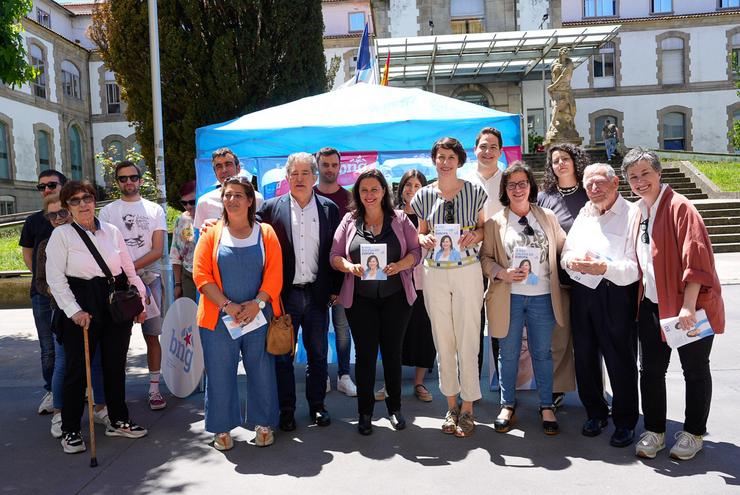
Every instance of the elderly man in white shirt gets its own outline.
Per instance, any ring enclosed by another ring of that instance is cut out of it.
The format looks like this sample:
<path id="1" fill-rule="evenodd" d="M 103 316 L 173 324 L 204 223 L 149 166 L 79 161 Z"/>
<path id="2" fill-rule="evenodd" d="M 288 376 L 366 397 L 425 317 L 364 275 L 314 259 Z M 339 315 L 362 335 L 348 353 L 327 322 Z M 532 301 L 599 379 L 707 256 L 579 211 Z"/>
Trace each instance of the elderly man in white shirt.
<path id="1" fill-rule="evenodd" d="M 212 153 L 212 162 L 213 170 L 219 184 L 215 189 L 204 194 L 199 198 L 196 206 L 193 224 L 194 228 L 201 229 L 205 224 L 206 226 L 214 224 L 222 216 L 223 208 L 220 186 L 227 178 L 239 175 L 240 171 L 240 163 L 238 157 L 228 148 L 224 147 L 218 149 Z M 255 190 L 256 209 L 258 209 L 264 201 L 263 196 Z"/>
<path id="2" fill-rule="evenodd" d="M 616 447 L 625 447 L 633 443 L 635 426 L 638 420 L 638 395 L 636 307 L 639 274 L 632 227 L 637 218 L 635 207 L 619 195 L 619 179 L 610 165 L 597 163 L 589 166 L 584 170 L 583 185 L 590 200 L 582 209 L 569 232 L 562 254 L 561 264 L 573 278 L 571 313 L 576 374 L 579 396 L 586 409 L 588 418 L 582 427 L 582 434 L 591 437 L 599 435 L 608 424 L 609 408 L 604 398 L 599 354 L 603 356 L 613 391 L 612 416 L 615 428 L 609 444 Z"/>

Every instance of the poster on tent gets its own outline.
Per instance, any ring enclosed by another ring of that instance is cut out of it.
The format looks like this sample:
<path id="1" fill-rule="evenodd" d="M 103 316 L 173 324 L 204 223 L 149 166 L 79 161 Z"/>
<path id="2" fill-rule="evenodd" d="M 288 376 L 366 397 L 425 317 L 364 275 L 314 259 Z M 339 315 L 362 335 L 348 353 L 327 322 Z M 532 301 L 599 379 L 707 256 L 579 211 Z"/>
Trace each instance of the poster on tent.
<path id="1" fill-rule="evenodd" d="M 257 165 L 259 172 L 259 179 L 258 183 L 260 191 L 263 195 L 265 200 L 285 194 L 289 191 L 289 187 L 286 176 L 285 169 L 285 164 L 288 157 L 267 157 L 257 159 Z"/>
<path id="2" fill-rule="evenodd" d="M 199 197 L 215 188 L 219 184 L 213 170 L 212 163 L 210 158 L 200 158 L 195 160 L 196 180 L 196 197 Z M 246 176 L 251 180 L 253 172 L 257 170 L 257 160 L 250 158 L 244 158 L 240 157 L 240 176 Z"/>
<path id="3" fill-rule="evenodd" d="M 374 151 L 368 152 L 344 152 L 340 150 L 341 157 L 340 170 L 337 181 L 340 186 L 348 188 L 352 187 L 355 183 L 358 176 L 365 170 L 378 167 L 378 152 Z"/>
<path id="4" fill-rule="evenodd" d="M 436 171 L 429 151 L 408 151 L 404 152 L 381 152 L 379 155 L 379 164 L 378 168 L 383 174 L 389 184 L 399 183 L 401 178 L 406 171 L 413 169 L 420 171 L 429 180 L 436 178 Z"/>

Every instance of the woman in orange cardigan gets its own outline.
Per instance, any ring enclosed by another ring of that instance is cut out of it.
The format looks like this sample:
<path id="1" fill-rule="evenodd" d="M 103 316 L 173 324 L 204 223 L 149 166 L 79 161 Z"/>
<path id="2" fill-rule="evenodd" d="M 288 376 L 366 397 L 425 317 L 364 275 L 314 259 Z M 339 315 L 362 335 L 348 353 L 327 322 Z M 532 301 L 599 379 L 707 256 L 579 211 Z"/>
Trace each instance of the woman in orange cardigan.
<path id="1" fill-rule="evenodd" d="M 274 315 L 279 315 L 279 297 L 282 286 L 282 258 L 279 242 L 271 226 L 255 222 L 255 191 L 247 178 L 231 177 L 224 182 L 221 194 L 224 207 L 223 219 L 201 236 L 195 250 L 193 277 L 196 286 L 201 293 L 197 316 L 207 375 L 205 405 L 205 429 L 214 434 L 213 446 L 219 450 L 230 450 L 234 445 L 229 431 L 243 424 L 237 385 L 237 371 L 240 354 L 247 376 L 247 396 L 246 425 L 256 431 L 255 444 L 262 447 L 270 445 L 274 442 L 273 429 L 278 423 L 279 412 L 274 357 L 266 351 L 266 339 L 268 323 Z"/>

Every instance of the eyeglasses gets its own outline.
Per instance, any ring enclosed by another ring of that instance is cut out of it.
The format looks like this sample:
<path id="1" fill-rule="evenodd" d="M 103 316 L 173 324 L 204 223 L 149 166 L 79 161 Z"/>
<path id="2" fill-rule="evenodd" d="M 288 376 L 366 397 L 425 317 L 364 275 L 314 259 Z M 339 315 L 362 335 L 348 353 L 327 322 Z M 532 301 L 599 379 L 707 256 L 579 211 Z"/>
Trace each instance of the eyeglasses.
<path id="1" fill-rule="evenodd" d="M 454 205 L 454 201 L 444 201 L 444 217 L 445 223 L 451 224 L 455 223 L 454 212 L 455 214 Z"/>
<path id="2" fill-rule="evenodd" d="M 648 228 L 649 218 L 646 218 L 644 221 L 640 222 L 641 238 L 640 236 L 641 240 L 644 244 L 648 244 L 650 243 L 650 239 L 648 231 Z"/>
<path id="3" fill-rule="evenodd" d="M 74 197 L 66 201 L 69 206 L 79 206 L 82 201 L 85 204 L 90 204 L 95 202 L 95 197 L 90 194 L 86 194 L 80 197 Z"/>
<path id="4" fill-rule="evenodd" d="M 507 190 L 512 191 L 518 189 L 523 189 L 521 190 L 528 188 L 530 184 L 528 180 L 523 180 L 525 181 L 515 182 L 516 183 L 512 182 L 507 183 L 506 188 Z"/>
<path id="5" fill-rule="evenodd" d="M 51 222 L 58 220 L 64 220 L 69 217 L 69 211 L 65 209 L 62 209 L 56 212 L 48 212 L 44 214 L 44 217 Z"/>
<path id="6" fill-rule="evenodd" d="M 523 233 L 528 236 L 533 236 L 534 234 L 534 229 L 529 224 L 528 220 L 526 216 L 522 216 L 518 221 L 518 225 L 524 226 Z M 508 188 L 508 183 L 507 186 Z"/>
<path id="7" fill-rule="evenodd" d="M 247 184 L 252 185 L 252 183 L 250 179 L 244 176 L 231 176 L 227 178 L 223 182 L 222 186 L 226 186 L 228 184 Z"/>
<path id="8" fill-rule="evenodd" d="M 58 182 L 51 181 L 51 182 L 37 184 L 35 188 L 39 191 L 44 191 L 45 189 L 54 190 L 61 184 Z"/>
<path id="9" fill-rule="evenodd" d="M 125 183 L 129 181 L 134 182 L 138 182 L 140 179 L 140 175 L 136 174 L 132 175 L 125 176 L 123 175 L 116 177 L 117 181 L 121 183 Z"/>
<path id="10" fill-rule="evenodd" d="M 183 207 L 190 207 L 195 206 L 196 202 L 195 200 L 181 200 L 180 202 Z"/>

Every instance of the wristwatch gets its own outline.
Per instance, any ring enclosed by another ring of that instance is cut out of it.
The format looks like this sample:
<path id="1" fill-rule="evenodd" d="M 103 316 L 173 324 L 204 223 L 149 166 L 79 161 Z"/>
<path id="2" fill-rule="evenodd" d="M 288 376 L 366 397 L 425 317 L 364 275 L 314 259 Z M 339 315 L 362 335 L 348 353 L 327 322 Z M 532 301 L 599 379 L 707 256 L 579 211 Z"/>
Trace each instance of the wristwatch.
<path id="1" fill-rule="evenodd" d="M 255 298 L 254 300 L 257 304 L 260 310 L 263 310 L 266 306 L 266 302 L 259 298 Z"/>

